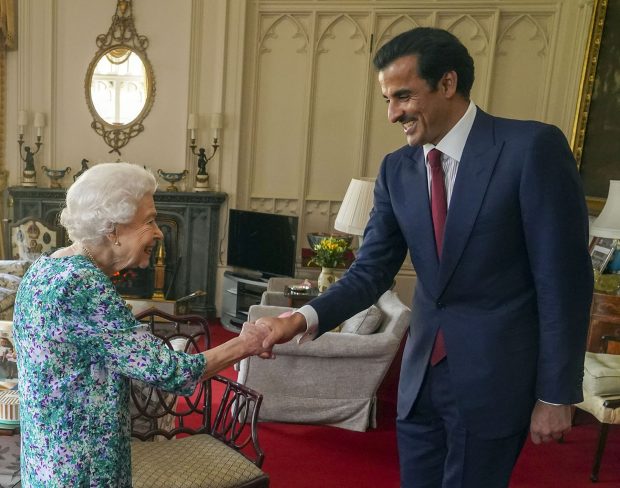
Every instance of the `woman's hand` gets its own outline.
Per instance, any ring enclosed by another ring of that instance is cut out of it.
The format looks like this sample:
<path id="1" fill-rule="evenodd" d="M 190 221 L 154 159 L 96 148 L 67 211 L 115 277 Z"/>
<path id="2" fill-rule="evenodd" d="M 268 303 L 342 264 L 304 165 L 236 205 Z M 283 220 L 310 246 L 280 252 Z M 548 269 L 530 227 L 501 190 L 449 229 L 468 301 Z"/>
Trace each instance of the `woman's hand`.
<path id="1" fill-rule="evenodd" d="M 270 331 L 266 328 L 258 326 L 253 323 L 244 323 L 240 334 L 226 342 L 208 350 L 202 353 L 205 357 L 206 361 L 206 366 L 202 379 L 210 377 L 227 367 L 243 359 L 253 355 L 258 355 L 262 358 L 268 358 L 272 357 L 270 347 L 264 347 L 264 343 Z"/>
<path id="2" fill-rule="evenodd" d="M 262 327 L 254 323 L 246 322 L 242 325 L 242 330 L 239 336 L 244 342 L 245 346 L 247 347 L 248 355 L 258 355 L 263 358 L 272 358 L 271 349 L 263 347 L 263 343 L 270 332 L 269 328 Z"/>

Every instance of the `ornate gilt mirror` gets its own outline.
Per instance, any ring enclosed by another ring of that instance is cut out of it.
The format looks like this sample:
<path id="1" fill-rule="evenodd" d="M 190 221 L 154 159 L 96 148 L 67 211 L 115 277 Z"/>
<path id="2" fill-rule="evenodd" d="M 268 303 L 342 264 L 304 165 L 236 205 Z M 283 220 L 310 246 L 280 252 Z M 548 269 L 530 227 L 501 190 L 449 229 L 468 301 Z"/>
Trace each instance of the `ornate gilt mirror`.
<path id="1" fill-rule="evenodd" d="M 85 94 L 88 107 L 93 118 L 91 126 L 104 140 L 106 144 L 112 148 L 109 152 L 121 155 L 120 150 L 133 138 L 144 130 L 143 122 L 152 108 L 155 92 L 155 81 L 152 67 L 147 56 L 148 38 L 137 34 L 132 13 L 132 0 L 118 0 L 112 23 L 107 33 L 97 36 L 96 41 L 98 50 L 88 68 L 85 80 Z"/>

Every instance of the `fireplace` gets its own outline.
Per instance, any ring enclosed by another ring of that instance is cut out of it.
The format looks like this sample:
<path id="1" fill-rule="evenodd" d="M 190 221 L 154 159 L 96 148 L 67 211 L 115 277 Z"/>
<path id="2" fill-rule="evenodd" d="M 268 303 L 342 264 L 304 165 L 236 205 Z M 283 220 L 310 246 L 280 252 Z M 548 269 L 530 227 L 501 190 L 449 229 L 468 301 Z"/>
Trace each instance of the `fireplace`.
<path id="1" fill-rule="evenodd" d="M 158 292 L 165 300 L 177 300 L 200 290 L 205 292 L 188 302 L 188 312 L 215 317 L 215 294 L 219 233 L 219 210 L 227 195 L 219 192 L 171 192 L 157 191 L 154 198 L 158 213 L 157 222 L 164 236 L 163 246 L 154 251 L 149 268 L 124 270 L 113 279 L 122 295 L 133 298 L 150 298 Z M 63 189 L 17 187 L 10 187 L 8 191 L 13 203 L 13 220 L 18 220 L 27 216 L 35 216 L 51 224 L 56 224 L 59 212 L 64 203 L 65 193 Z M 66 236 L 62 234 L 61 242 L 67 242 Z"/>

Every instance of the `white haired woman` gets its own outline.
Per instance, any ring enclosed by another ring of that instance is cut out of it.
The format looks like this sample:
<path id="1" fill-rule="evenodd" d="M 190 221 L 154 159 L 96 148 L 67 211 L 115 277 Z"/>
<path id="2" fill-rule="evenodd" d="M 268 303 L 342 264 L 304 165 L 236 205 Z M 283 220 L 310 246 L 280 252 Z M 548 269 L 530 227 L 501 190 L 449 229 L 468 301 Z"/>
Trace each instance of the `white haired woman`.
<path id="1" fill-rule="evenodd" d="M 18 358 L 22 446 L 21 469 L 23 487 L 131 487 L 129 396 L 129 378 L 135 378 L 167 390 L 189 394 L 200 379 L 209 376 L 247 356 L 261 353 L 262 334 L 249 325 L 240 336 L 203 353 L 194 355 L 171 351 L 159 340 L 141 327 L 116 291 L 109 277 L 123 268 L 148 266 L 153 247 L 163 236 L 157 225 L 153 195 L 157 183 L 152 174 L 140 166 L 124 163 L 105 163 L 90 168 L 69 188 L 60 220 L 73 244 L 48 256 L 41 256 L 29 269 L 19 287 L 14 310 L 14 335 Z"/>

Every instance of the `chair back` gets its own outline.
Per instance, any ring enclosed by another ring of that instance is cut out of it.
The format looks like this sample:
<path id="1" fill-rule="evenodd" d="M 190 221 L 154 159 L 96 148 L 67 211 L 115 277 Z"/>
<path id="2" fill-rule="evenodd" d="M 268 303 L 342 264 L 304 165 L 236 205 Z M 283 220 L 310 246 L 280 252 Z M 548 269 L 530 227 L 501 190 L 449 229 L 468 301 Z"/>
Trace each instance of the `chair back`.
<path id="1" fill-rule="evenodd" d="M 26 217 L 16 222 L 7 224 L 6 248 L 6 259 L 33 261 L 44 252 L 52 252 L 60 246 L 61 229 L 35 217 Z"/>
<path id="2" fill-rule="evenodd" d="M 168 439 L 176 438 L 180 434 L 187 435 L 208 434 L 242 454 L 259 468 L 262 464 L 264 455 L 258 443 L 255 431 L 262 395 L 227 378 L 216 375 L 198 383 L 197 387 L 191 395 L 179 395 L 161 390 L 137 380 L 131 380 L 131 414 L 132 436 L 143 441 L 154 440 L 159 436 Z M 209 349 L 211 343 L 208 322 L 204 317 L 196 315 L 172 315 L 155 308 L 151 308 L 136 314 L 136 319 L 145 324 L 154 335 L 160 338 L 171 349 L 188 353 L 199 353 Z"/>

